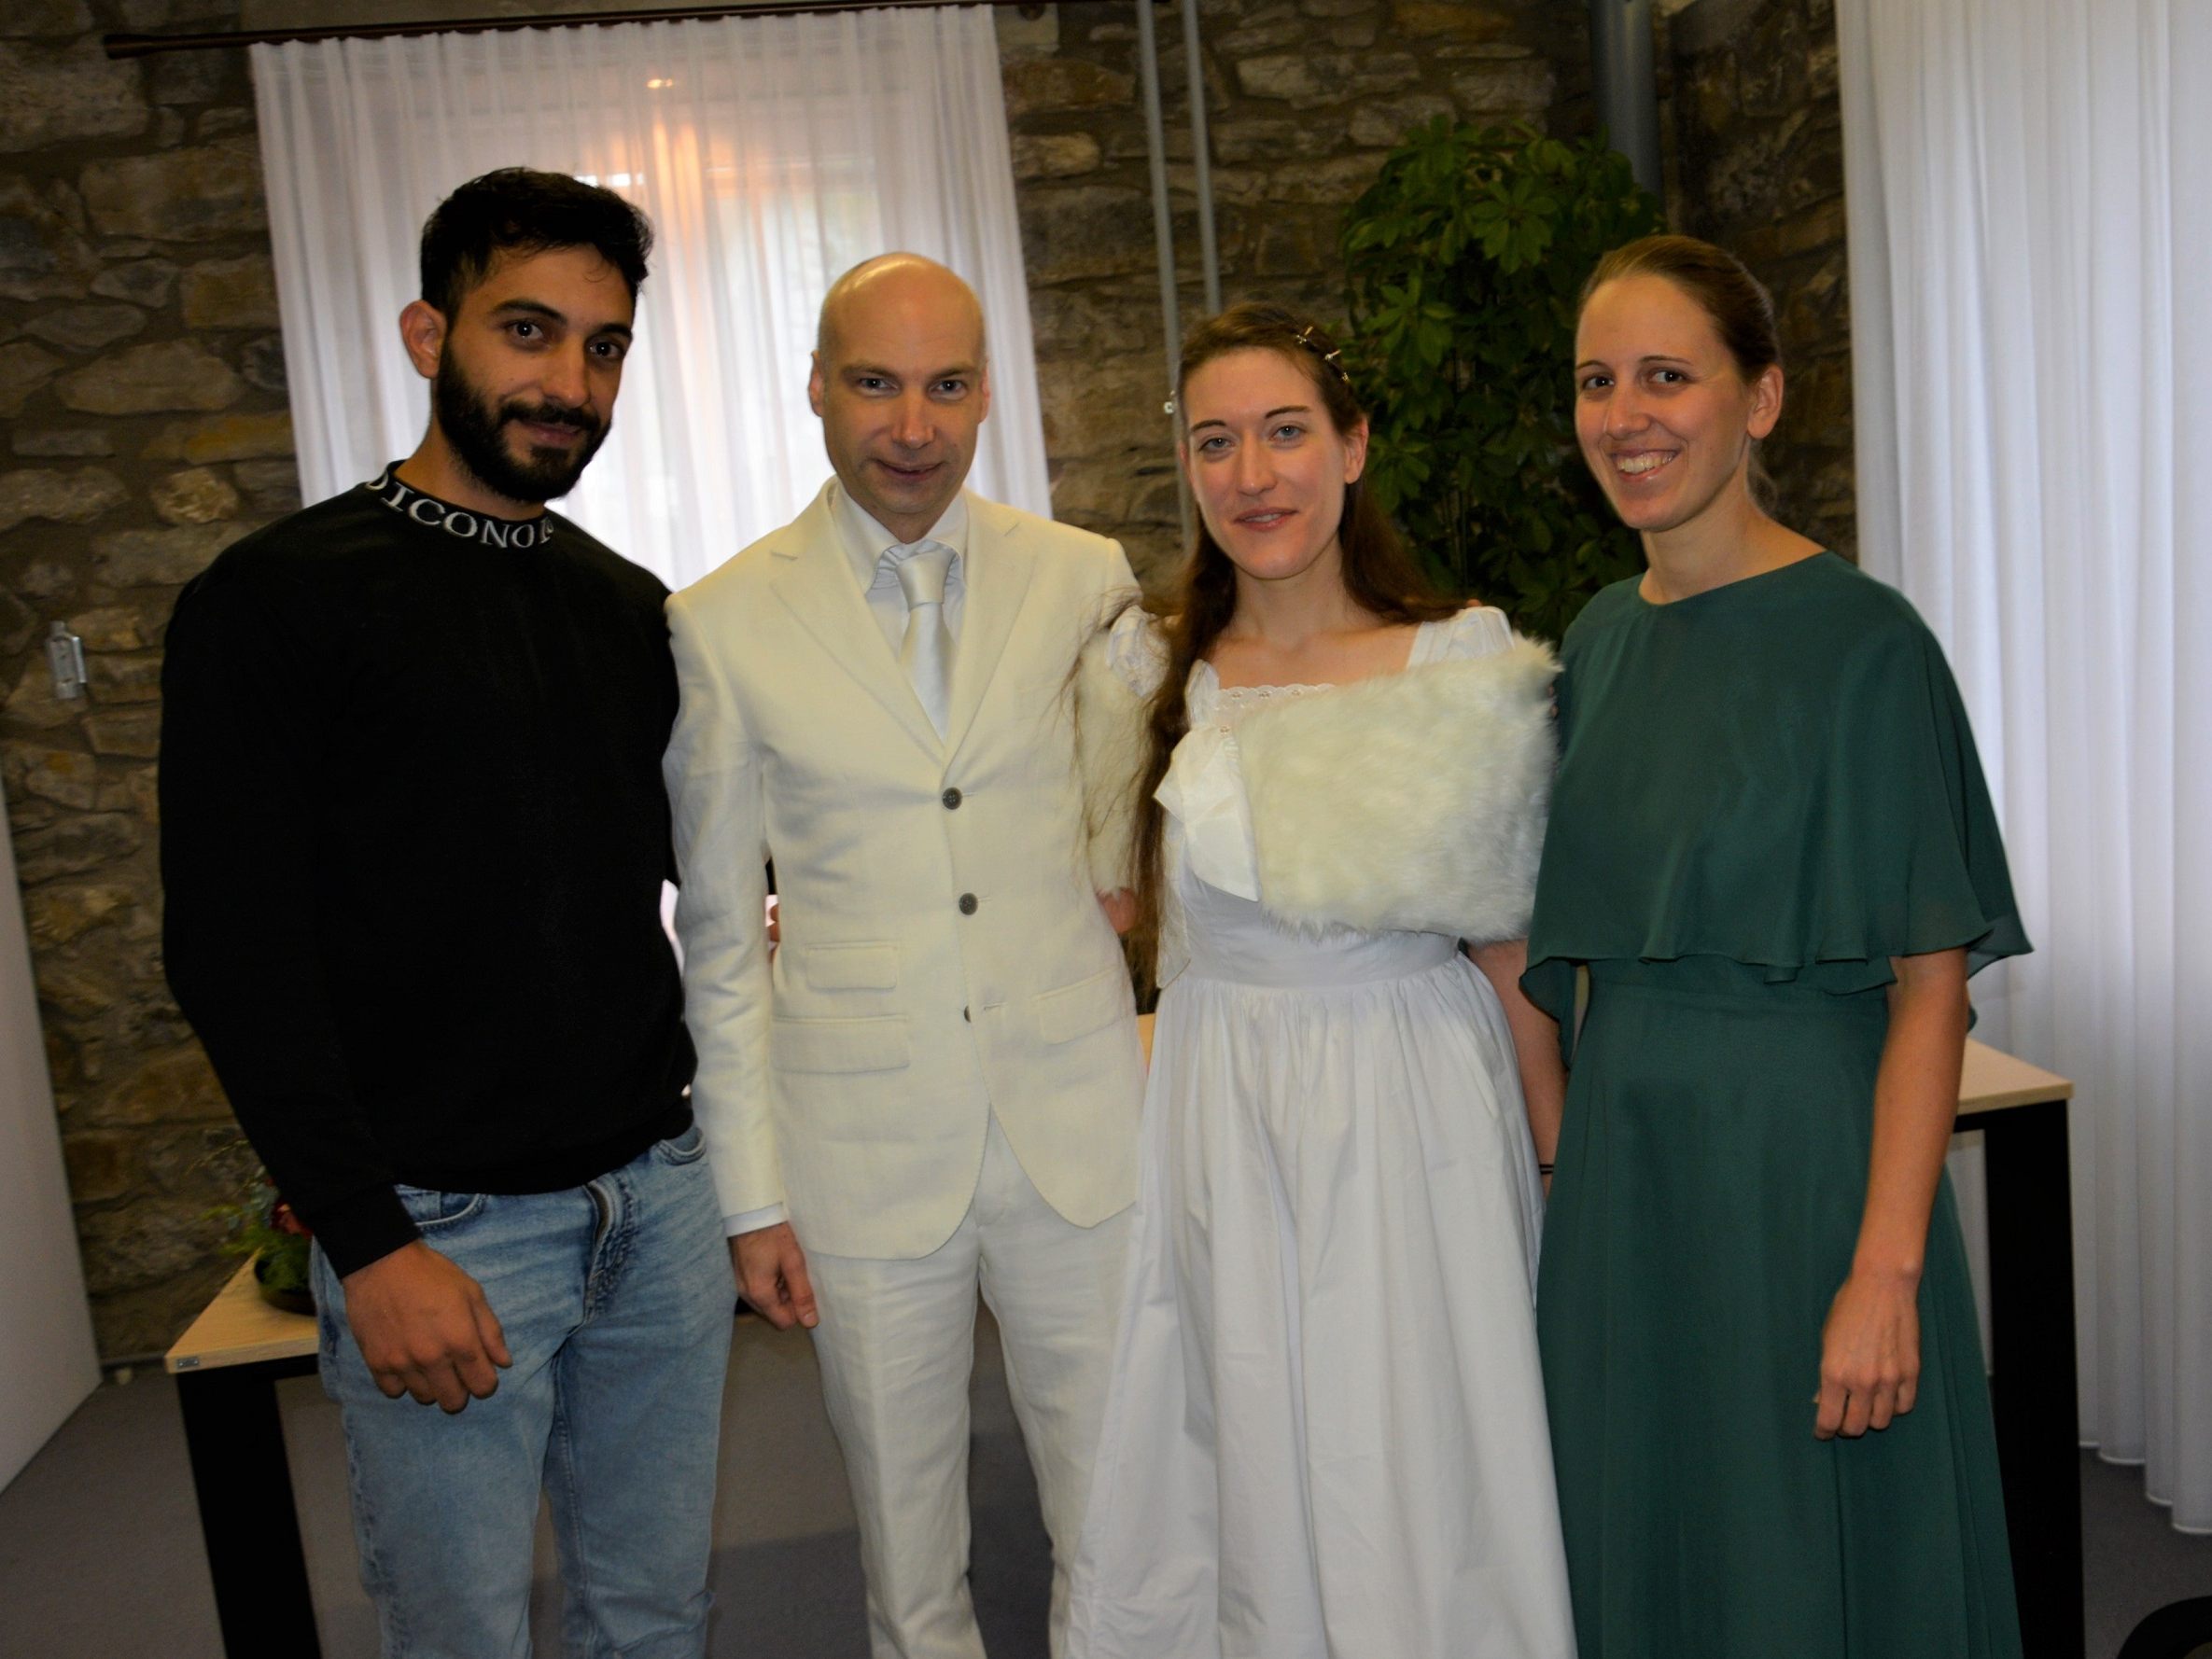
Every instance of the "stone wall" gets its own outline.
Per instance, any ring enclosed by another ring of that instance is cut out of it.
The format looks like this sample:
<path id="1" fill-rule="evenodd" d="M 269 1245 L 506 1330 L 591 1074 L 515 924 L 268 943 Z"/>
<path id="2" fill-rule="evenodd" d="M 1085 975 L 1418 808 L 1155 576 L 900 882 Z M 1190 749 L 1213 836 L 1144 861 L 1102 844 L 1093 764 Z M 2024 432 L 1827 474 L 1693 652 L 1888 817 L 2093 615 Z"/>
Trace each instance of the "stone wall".
<path id="1" fill-rule="evenodd" d="M 1308 307 L 1334 324 L 1344 315 L 1337 224 L 1402 134 L 1437 116 L 1489 120 L 1525 117 L 1561 133 L 1591 128 L 1586 9 L 1553 0 L 1205 0 L 1200 16 L 1224 300 L 1258 297 Z M 1060 4 L 1037 24 L 1000 14 L 1007 95 L 1057 516 L 1121 537 L 1147 580 L 1162 579 L 1180 556 L 1171 430 L 1160 408 L 1169 391 L 1132 7 L 1118 3 Z M 1178 8 L 1155 7 L 1183 315 L 1186 326 L 1203 314 L 1184 53 Z"/>
<path id="2" fill-rule="evenodd" d="M 205 1215 L 253 1172 L 207 1063 L 169 999 L 161 975 L 155 777 L 161 635 L 178 587 L 240 534 L 297 505 L 248 70 L 237 50 L 108 63 L 102 31 L 239 27 L 240 0 L 9 0 L 0 10 L 0 752 L 68 1165 L 102 1352 L 112 1360 L 161 1349 L 228 1270 Z M 1530 116 L 1565 132 L 1589 125 L 1583 10 L 1541 0 L 1205 0 L 1202 21 L 1225 295 L 1274 297 L 1339 315 L 1336 221 L 1402 132 L 1429 118 Z M 1167 390 L 1131 7 L 1103 1 L 998 14 L 1056 501 L 1061 517 L 1126 537 L 1141 567 L 1157 572 L 1175 555 L 1176 495 L 1161 400 Z M 1201 308 L 1180 21 L 1157 8 L 1186 319 Z M 40 641 L 56 620 L 85 638 L 91 695 L 66 704 L 52 697 Z M 356 0 L 345 16 L 363 21 L 421 0 Z M 245 0 L 250 22 L 272 23 L 270 0 Z"/>
<path id="3" fill-rule="evenodd" d="M 1769 287 L 1776 301 L 1785 363 L 1786 400 L 1782 425 L 1763 447 L 1765 463 L 1776 484 L 1776 513 L 1785 523 L 1855 559 L 1856 548 L 1843 153 L 1833 0 L 1696 0 L 1671 16 L 1662 61 L 1672 77 L 1668 199 L 1676 228 L 1733 249 Z"/>
<path id="4" fill-rule="evenodd" d="M 110 63 L 100 49 L 99 29 L 232 25 L 236 7 L 164 0 L 13 0 L 0 11 L 0 752 L 67 1162 L 102 1350 L 112 1358 L 158 1350 L 226 1269 L 204 1213 L 251 1175 L 219 1087 L 167 996 L 161 971 L 155 780 L 161 635 L 178 585 L 244 531 L 297 503 L 249 82 L 241 52 Z M 58 619 L 85 639 L 91 694 L 68 703 L 53 698 L 41 640 Z"/>

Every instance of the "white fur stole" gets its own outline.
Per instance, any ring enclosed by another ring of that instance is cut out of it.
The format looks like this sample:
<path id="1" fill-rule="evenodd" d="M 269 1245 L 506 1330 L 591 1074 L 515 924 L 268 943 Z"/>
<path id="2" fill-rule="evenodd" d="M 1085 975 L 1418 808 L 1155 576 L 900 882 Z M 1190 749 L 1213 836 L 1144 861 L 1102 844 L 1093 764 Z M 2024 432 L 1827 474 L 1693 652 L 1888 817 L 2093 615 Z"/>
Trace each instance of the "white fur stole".
<path id="1" fill-rule="evenodd" d="M 1559 669 L 1552 652 L 1539 642 L 1518 638 L 1505 649 L 1477 658 L 1437 662 L 1256 710 L 1240 719 L 1235 732 L 1252 817 L 1262 906 L 1293 926 L 1435 931 L 1479 943 L 1526 937 L 1557 750 L 1548 689 Z"/>
<path id="2" fill-rule="evenodd" d="M 1255 710 L 1238 722 L 1235 738 L 1253 823 L 1262 905 L 1295 927 L 1428 930 L 1483 943 L 1526 936 L 1556 755 L 1550 688 L 1559 667 L 1547 646 L 1518 636 L 1507 648 L 1480 657 L 1436 662 Z M 1155 634 L 1127 622 L 1092 639 L 1083 653 L 1076 676 L 1077 751 L 1084 787 L 1091 881 L 1100 892 L 1132 885 L 1137 783 L 1145 757 L 1145 703 L 1163 667 Z"/>

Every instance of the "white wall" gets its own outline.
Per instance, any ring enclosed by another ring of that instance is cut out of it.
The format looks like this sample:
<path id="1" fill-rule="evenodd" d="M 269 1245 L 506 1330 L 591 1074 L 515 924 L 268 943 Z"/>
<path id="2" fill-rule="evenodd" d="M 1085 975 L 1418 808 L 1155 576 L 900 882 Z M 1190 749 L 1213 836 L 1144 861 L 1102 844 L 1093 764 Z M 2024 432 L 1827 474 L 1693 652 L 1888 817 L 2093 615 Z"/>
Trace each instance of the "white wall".
<path id="1" fill-rule="evenodd" d="M 99 1373 L 68 1194 L 11 844 L 6 830 L 6 795 L 0 791 L 0 1485 L 6 1485 L 98 1383 Z"/>

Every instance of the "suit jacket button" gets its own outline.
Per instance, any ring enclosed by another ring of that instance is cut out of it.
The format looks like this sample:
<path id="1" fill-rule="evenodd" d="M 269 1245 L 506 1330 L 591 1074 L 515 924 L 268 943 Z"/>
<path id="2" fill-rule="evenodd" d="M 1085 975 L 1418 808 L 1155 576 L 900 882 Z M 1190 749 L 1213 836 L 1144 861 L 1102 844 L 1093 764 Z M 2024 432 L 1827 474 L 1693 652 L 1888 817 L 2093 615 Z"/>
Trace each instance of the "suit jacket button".
<path id="1" fill-rule="evenodd" d="M 956 788 L 948 788 L 943 792 L 941 799 L 943 805 L 948 810 L 956 810 L 962 804 L 963 797 L 961 791 Z"/>
<path id="2" fill-rule="evenodd" d="M 963 1021 L 972 1023 L 970 1010 L 967 1006 L 963 1006 L 962 1012 Z"/>
<path id="3" fill-rule="evenodd" d="M 959 909 L 963 915 L 973 915 L 978 910 L 978 899 L 972 893 L 960 895 L 959 901 Z"/>

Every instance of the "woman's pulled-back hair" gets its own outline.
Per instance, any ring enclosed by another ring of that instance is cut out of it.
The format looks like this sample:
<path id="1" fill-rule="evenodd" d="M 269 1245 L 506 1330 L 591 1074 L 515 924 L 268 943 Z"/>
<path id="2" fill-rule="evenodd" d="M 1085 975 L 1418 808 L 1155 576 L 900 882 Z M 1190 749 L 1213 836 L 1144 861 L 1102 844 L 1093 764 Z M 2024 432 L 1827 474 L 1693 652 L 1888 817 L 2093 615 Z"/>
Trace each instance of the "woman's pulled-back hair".
<path id="1" fill-rule="evenodd" d="M 1604 255 L 1584 286 L 1577 305 L 1578 313 L 1603 284 L 1633 275 L 1653 275 L 1666 280 L 1696 302 L 1708 317 L 1746 383 L 1783 360 L 1773 304 L 1766 288 L 1733 254 L 1711 243 L 1682 235 L 1661 233 L 1631 242 Z"/>
<path id="2" fill-rule="evenodd" d="M 1207 656 L 1236 613 L 1236 568 L 1200 519 L 1193 551 L 1169 595 L 1146 605 L 1157 620 L 1164 645 L 1165 674 L 1148 706 L 1145 762 L 1138 783 L 1135 854 L 1137 918 L 1131 933 L 1131 949 L 1148 969 L 1155 955 L 1167 873 L 1163 867 L 1164 810 L 1154 798 L 1175 747 L 1189 729 L 1187 686 L 1192 668 Z M 1200 369 L 1225 356 L 1250 350 L 1272 351 L 1295 366 L 1312 382 L 1335 432 L 1348 439 L 1366 418 L 1335 342 L 1319 325 L 1278 305 L 1243 301 L 1196 326 L 1184 339 L 1178 369 L 1176 408 L 1181 418 L 1190 381 Z M 1362 479 L 1347 484 L 1337 535 L 1344 588 L 1352 602 L 1385 622 L 1412 623 L 1453 615 L 1459 606 L 1437 592 L 1407 551 Z"/>
<path id="3" fill-rule="evenodd" d="M 1703 310 L 1746 384 L 1769 369 L 1782 367 L 1783 356 L 1773 304 L 1768 290 L 1732 253 L 1711 243 L 1679 234 L 1659 234 L 1631 242 L 1604 255 L 1586 283 L 1577 302 L 1577 316 L 1600 287 L 1613 280 L 1646 274 L 1667 281 Z M 1748 478 L 1754 499 L 1763 509 L 1771 509 L 1773 490 L 1754 441 Z"/>

